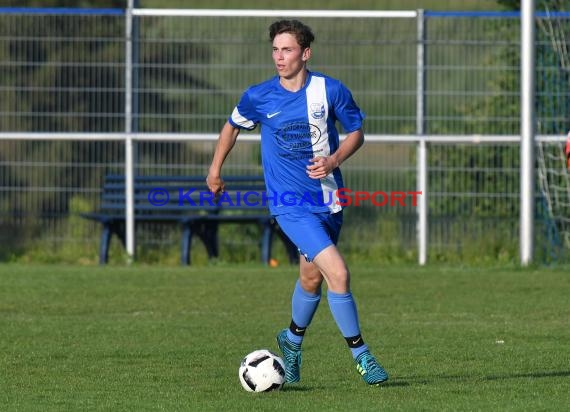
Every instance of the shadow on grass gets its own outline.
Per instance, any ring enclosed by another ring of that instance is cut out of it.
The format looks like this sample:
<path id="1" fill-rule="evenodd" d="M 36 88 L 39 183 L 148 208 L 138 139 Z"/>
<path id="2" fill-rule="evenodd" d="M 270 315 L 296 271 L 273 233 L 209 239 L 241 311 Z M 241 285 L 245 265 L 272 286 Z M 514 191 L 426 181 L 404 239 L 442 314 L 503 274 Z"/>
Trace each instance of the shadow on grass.
<path id="1" fill-rule="evenodd" d="M 570 371 L 537 371 L 537 372 L 513 374 L 508 374 L 498 375 L 500 374 L 486 376 L 472 375 L 438 375 L 430 377 L 416 376 L 402 377 L 407 386 L 409 381 L 420 384 L 429 384 L 436 380 L 444 380 L 467 381 L 471 380 L 478 381 L 487 381 L 528 378 L 541 378 L 564 377 L 570 377 Z M 405 386 L 404 384 L 399 386 Z"/>
<path id="2" fill-rule="evenodd" d="M 280 390 L 288 392 L 304 392 L 313 391 L 319 389 L 326 389 L 326 387 L 304 386 L 300 386 L 286 385 Z M 395 381 L 389 380 L 389 381 L 381 384 L 377 386 L 378 388 L 391 387 L 401 387 L 410 386 L 410 382 L 394 380 Z"/>
<path id="3" fill-rule="evenodd" d="M 281 390 L 281 391 L 288 392 L 304 392 L 313 391 L 317 389 L 323 389 L 323 387 L 316 387 L 310 386 L 312 387 L 303 386 L 289 385 L 285 385 Z"/>
<path id="4" fill-rule="evenodd" d="M 553 371 L 551 372 L 537 372 L 520 374 L 504 375 L 493 375 L 484 377 L 484 380 L 500 380 L 506 379 L 529 378 L 538 378 L 561 377 L 570 377 L 570 371 Z"/>
<path id="5" fill-rule="evenodd" d="M 387 382 L 383 383 L 378 387 L 403 387 L 410 386 L 410 383 L 404 380 L 399 380 L 395 379 L 394 380 L 390 380 Z"/>

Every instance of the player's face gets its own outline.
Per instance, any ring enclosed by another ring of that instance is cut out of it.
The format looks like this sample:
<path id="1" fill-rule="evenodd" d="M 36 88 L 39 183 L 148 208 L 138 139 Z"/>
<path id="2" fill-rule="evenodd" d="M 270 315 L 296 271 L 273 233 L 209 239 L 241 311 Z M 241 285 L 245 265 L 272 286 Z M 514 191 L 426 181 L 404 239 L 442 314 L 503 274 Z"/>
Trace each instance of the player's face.
<path id="1" fill-rule="evenodd" d="M 279 76 L 289 79 L 293 78 L 297 75 L 304 69 L 306 60 L 310 57 L 310 50 L 309 48 L 302 50 L 296 39 L 292 34 L 286 33 L 275 35 L 273 42 L 273 51 L 272 56 Z"/>

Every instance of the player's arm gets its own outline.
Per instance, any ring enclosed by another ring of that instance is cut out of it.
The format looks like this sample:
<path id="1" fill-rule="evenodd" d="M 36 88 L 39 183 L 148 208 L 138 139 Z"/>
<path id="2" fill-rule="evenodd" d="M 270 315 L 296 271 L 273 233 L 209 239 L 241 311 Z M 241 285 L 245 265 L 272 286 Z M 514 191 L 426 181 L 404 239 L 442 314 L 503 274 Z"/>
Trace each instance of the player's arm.
<path id="1" fill-rule="evenodd" d="M 349 133 L 348 134 L 336 152 L 327 157 L 320 157 L 318 156 L 309 160 L 312 164 L 307 167 L 308 176 L 314 179 L 320 179 L 325 177 L 342 164 L 347 159 L 355 153 L 364 143 L 364 134 L 361 128 L 354 131 Z"/>
<path id="2" fill-rule="evenodd" d="M 226 158 L 234 146 L 240 131 L 240 129 L 234 126 L 230 122 L 226 122 L 221 131 L 218 139 L 211 164 L 209 168 L 208 174 L 206 181 L 208 188 L 215 194 L 224 191 L 224 183 L 221 177 L 221 169 Z"/>

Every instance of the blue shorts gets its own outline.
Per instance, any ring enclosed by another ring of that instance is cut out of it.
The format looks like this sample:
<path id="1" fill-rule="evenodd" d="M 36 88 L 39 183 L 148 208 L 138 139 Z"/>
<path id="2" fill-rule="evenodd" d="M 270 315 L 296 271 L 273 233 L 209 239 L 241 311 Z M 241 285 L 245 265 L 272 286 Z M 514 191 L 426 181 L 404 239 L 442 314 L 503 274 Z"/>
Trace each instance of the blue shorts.
<path id="1" fill-rule="evenodd" d="M 338 241 L 343 219 L 343 213 L 341 211 L 334 214 L 327 212 L 320 213 L 302 212 L 289 213 L 277 215 L 275 217 L 281 229 L 297 247 L 306 260 L 310 262 L 323 250 L 332 244 L 336 245 Z"/>

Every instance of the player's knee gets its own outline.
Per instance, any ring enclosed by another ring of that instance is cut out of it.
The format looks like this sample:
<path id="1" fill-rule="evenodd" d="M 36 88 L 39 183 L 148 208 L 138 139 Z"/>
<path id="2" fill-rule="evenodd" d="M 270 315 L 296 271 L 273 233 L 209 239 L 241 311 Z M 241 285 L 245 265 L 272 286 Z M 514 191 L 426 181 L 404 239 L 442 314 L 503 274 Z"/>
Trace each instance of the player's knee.
<path id="1" fill-rule="evenodd" d="M 308 275 L 301 276 L 300 280 L 301 282 L 301 287 L 306 291 L 310 293 L 317 294 L 320 290 L 323 279 L 322 275 L 320 273 L 316 274 Z"/>
<path id="2" fill-rule="evenodd" d="M 350 275 L 348 269 L 344 266 L 333 269 L 333 270 L 330 271 L 329 276 L 335 283 L 348 284 L 349 279 Z"/>

